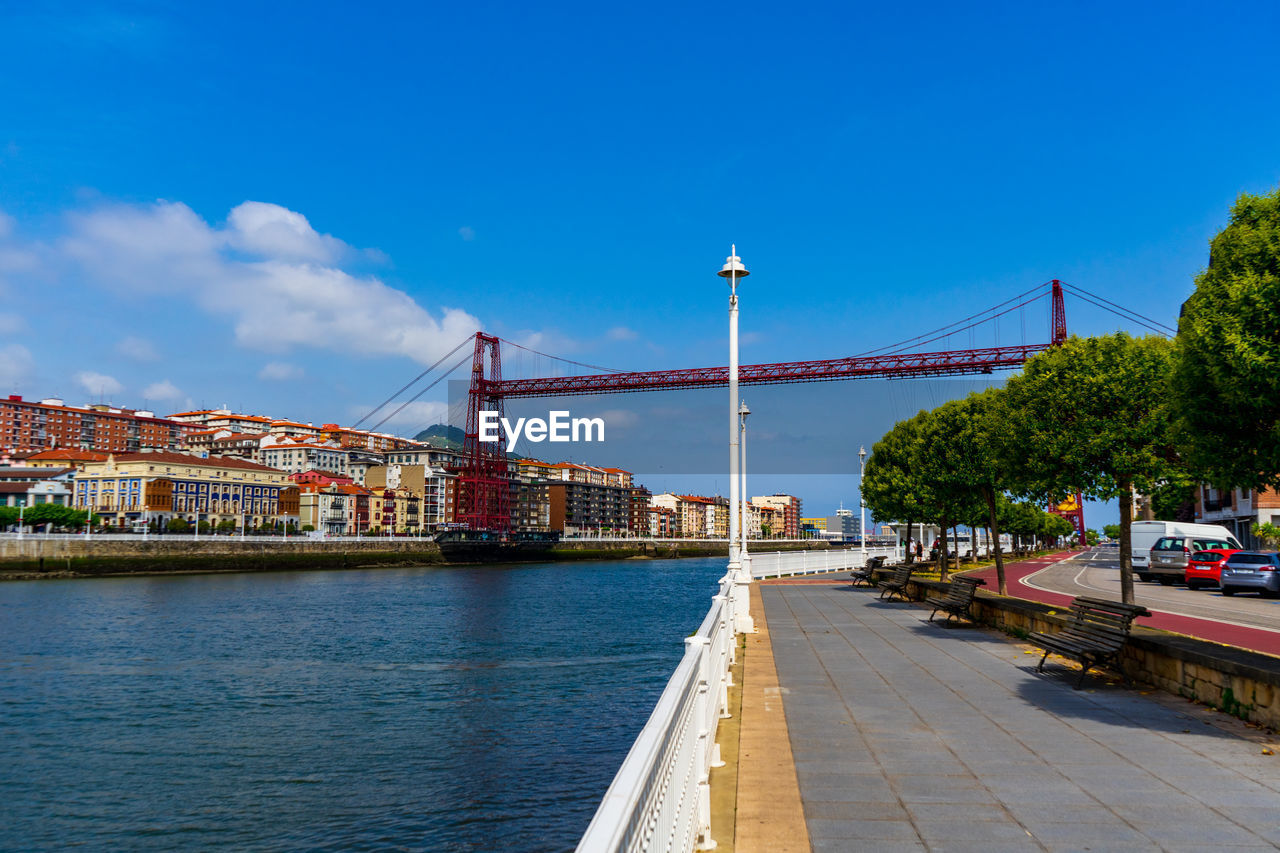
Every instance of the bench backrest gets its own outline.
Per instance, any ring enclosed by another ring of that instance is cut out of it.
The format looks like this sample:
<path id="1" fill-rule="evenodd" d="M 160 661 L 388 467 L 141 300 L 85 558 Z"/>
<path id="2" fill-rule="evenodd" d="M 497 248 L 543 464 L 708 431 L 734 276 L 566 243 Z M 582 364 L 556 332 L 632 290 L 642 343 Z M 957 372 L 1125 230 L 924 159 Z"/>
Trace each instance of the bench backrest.
<path id="1" fill-rule="evenodd" d="M 965 576 L 952 578 L 946 598 L 947 604 L 962 605 L 967 605 L 972 602 L 975 596 L 977 587 L 986 583 L 983 579 Z"/>
<path id="2" fill-rule="evenodd" d="M 910 580 L 911 576 L 915 570 L 913 566 L 907 564 L 895 568 L 890 580 L 894 583 L 899 584 L 905 584 Z"/>
<path id="3" fill-rule="evenodd" d="M 1124 643 L 1130 632 L 1133 620 L 1139 616 L 1151 616 L 1151 612 L 1142 606 L 1080 596 L 1071 603 L 1072 616 L 1064 633 L 1112 650 L 1118 650 Z"/>

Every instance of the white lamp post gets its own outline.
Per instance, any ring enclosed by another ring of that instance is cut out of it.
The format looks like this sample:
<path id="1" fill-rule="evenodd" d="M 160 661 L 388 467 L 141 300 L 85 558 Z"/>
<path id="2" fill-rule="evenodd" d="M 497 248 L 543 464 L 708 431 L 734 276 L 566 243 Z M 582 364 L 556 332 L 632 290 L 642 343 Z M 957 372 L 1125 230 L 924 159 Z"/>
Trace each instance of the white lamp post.
<path id="1" fill-rule="evenodd" d="M 866 566 L 866 526 L 865 517 L 866 503 L 864 495 L 862 493 L 865 470 L 865 462 L 867 454 L 864 446 L 861 446 L 859 451 L 860 471 L 859 487 L 860 495 L 860 536 L 861 550 L 863 557 L 863 565 Z"/>
<path id="2" fill-rule="evenodd" d="M 738 298 L 736 292 L 738 280 L 747 276 L 749 272 L 736 254 L 736 245 L 731 245 L 731 253 L 718 275 L 729 280 L 731 290 L 729 304 L 729 423 L 730 457 L 729 570 L 733 572 L 741 569 L 738 535 L 740 509 L 739 504 L 739 445 L 738 434 L 739 430 L 738 365 Z"/>
<path id="3" fill-rule="evenodd" d="M 741 484 L 741 507 L 740 524 L 741 536 L 740 561 L 745 571 L 750 575 L 750 559 L 748 551 L 748 538 L 749 502 L 747 488 L 746 439 L 746 420 L 751 411 L 743 400 L 739 407 L 741 458 L 740 474 Z"/>

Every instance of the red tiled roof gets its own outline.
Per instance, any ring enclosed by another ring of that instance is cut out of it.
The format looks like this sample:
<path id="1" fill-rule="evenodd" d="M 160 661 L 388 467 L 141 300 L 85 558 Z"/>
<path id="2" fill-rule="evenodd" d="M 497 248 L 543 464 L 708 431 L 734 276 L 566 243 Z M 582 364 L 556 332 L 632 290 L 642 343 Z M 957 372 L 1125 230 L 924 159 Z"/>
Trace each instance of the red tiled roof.
<path id="1" fill-rule="evenodd" d="M 60 460 L 101 461 L 105 460 L 109 454 L 104 452 L 73 449 L 52 449 L 34 453 L 26 457 L 27 460 L 49 460 L 53 461 Z"/>

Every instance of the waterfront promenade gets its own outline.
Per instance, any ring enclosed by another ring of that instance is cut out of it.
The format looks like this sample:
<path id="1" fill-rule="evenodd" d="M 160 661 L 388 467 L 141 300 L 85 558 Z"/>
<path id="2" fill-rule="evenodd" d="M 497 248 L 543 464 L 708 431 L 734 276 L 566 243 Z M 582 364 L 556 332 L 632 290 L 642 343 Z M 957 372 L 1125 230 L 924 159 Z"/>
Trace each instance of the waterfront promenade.
<path id="1" fill-rule="evenodd" d="M 929 610 L 909 603 L 882 603 L 874 590 L 852 588 L 839 577 L 774 581 L 759 584 L 769 655 L 764 680 L 755 666 L 767 657 L 748 648 L 743 695 L 741 756 L 734 849 L 742 852 L 779 849 L 779 839 L 760 835 L 759 787 L 770 785 L 772 805 L 786 802 L 787 778 L 753 774 L 752 765 L 769 766 L 762 757 L 789 751 L 804 825 L 784 839 L 787 849 L 976 851 L 1075 850 L 1275 850 L 1280 843 L 1280 757 L 1266 734 L 1221 713 L 1165 695 L 1125 688 L 1091 675 L 1083 691 L 1072 690 L 1074 674 L 1060 663 L 1036 674 L 1039 654 L 1003 635 L 973 626 L 928 623 Z M 781 709 L 766 713 L 768 670 L 775 670 Z"/>

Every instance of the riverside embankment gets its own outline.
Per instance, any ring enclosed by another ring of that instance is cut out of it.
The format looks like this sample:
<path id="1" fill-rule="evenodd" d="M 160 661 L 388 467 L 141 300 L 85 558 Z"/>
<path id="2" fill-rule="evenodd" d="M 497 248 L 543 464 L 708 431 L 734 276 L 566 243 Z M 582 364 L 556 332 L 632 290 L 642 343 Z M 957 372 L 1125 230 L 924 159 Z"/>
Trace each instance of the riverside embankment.
<path id="1" fill-rule="evenodd" d="M 177 536 L 137 537 L 30 536 L 22 538 L 0 536 L 0 580 L 12 580 L 152 574 L 282 571 L 316 569 L 350 569 L 473 562 L 447 557 L 435 542 L 413 538 L 317 539 L 242 539 L 232 536 L 196 539 Z M 727 545 L 721 542 L 703 542 L 695 540 L 588 540 L 561 542 L 525 562 L 547 562 L 644 558 L 710 557 L 727 555 Z M 826 542 L 769 542 L 768 550 L 825 549 Z"/>

